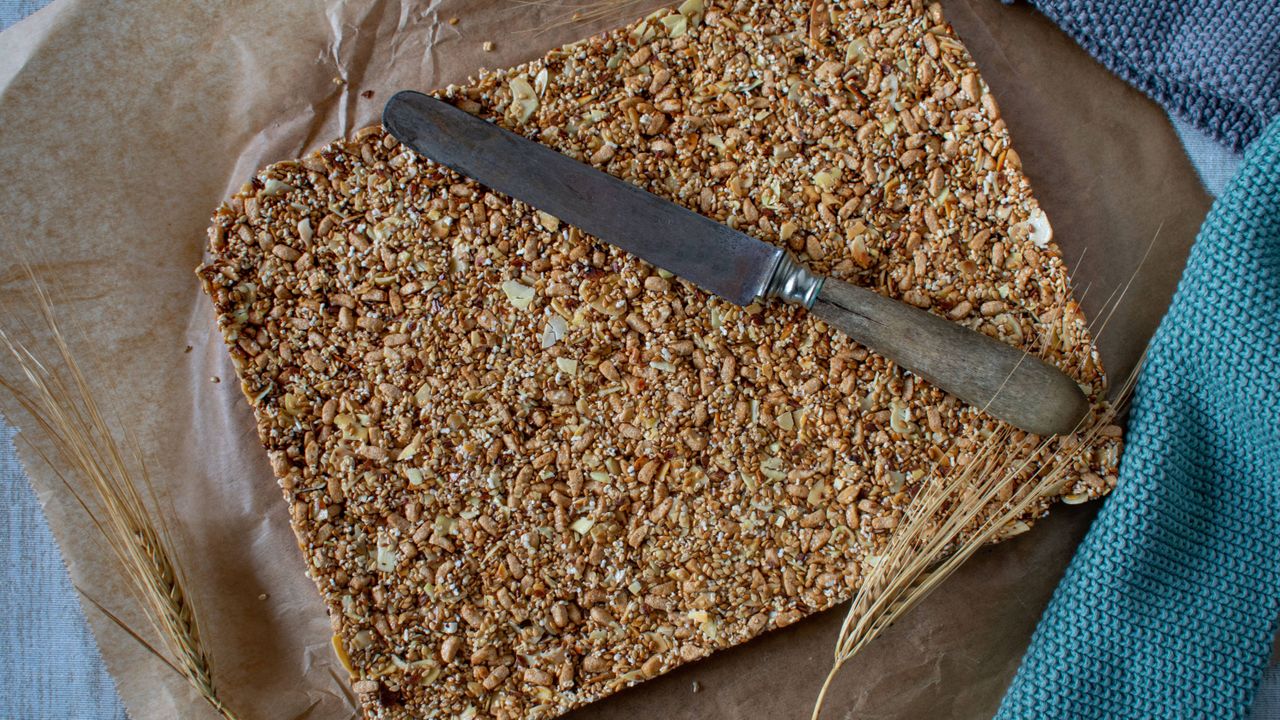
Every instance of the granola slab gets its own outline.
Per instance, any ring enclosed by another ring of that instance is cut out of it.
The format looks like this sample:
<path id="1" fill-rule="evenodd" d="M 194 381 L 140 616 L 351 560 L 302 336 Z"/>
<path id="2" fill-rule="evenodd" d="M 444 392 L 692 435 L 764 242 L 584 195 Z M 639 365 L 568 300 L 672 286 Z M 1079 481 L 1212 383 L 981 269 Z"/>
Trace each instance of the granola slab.
<path id="1" fill-rule="evenodd" d="M 334 622 L 335 642 L 368 718 L 548 718 L 850 598 L 920 484 L 964 465 L 997 424 L 793 308 L 777 304 L 734 307 L 543 214 L 419 158 L 374 126 L 301 159 L 265 167 L 214 215 L 203 279 L 287 502 L 302 551 Z M 1076 378 L 1101 407 L 1105 381 L 1047 219 L 1037 205 L 991 94 L 937 7 L 909 1 L 703 3 L 691 0 L 640 22 L 436 93 L 457 105 L 761 239 L 789 247 L 816 271 L 876 289 L 1042 355 Z M 1114 483 L 1120 437 L 1111 431 L 1092 438 L 1060 489 L 1070 503 L 1105 493 Z"/>

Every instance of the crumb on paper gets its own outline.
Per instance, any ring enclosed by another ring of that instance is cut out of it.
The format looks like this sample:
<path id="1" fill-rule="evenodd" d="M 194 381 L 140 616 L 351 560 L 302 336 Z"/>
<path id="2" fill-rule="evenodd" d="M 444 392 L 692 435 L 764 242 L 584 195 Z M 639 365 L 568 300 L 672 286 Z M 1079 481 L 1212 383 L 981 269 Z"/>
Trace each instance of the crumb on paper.
<path id="1" fill-rule="evenodd" d="M 484 41 L 482 44 L 482 48 L 484 52 L 489 52 L 493 51 L 495 46 L 492 41 Z"/>

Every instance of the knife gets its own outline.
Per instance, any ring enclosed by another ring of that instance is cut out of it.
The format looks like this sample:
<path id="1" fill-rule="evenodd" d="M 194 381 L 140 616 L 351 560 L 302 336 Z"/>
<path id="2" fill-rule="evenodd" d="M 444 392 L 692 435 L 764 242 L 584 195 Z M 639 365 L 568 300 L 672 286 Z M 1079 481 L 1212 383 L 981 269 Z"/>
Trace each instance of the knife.
<path id="1" fill-rule="evenodd" d="M 682 278 L 704 290 L 741 306 L 770 297 L 801 305 L 854 340 L 957 397 L 1014 426 L 1041 435 L 1074 432 L 1090 408 L 1080 386 L 1057 368 L 1012 346 L 928 312 L 842 281 L 817 276 L 784 250 L 739 232 L 425 94 L 403 90 L 392 97 L 383 109 L 383 125 L 397 140 L 429 159 L 558 218 Z"/>

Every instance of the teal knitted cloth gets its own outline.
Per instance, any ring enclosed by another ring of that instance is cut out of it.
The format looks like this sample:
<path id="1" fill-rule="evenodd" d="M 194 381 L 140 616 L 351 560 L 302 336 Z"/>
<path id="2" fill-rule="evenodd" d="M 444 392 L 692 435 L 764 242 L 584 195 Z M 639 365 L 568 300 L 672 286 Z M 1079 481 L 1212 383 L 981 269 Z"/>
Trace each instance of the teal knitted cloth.
<path id="1" fill-rule="evenodd" d="M 1280 121 L 1273 122 L 1247 150 L 1243 167 L 1213 207 L 1197 239 L 1169 311 L 1153 339 L 1136 391 L 1118 485 L 1105 503 L 1055 593 L 999 711 L 998 720 L 1093 718 L 1220 719 L 1245 717 L 1270 652 L 1280 606 Z"/>

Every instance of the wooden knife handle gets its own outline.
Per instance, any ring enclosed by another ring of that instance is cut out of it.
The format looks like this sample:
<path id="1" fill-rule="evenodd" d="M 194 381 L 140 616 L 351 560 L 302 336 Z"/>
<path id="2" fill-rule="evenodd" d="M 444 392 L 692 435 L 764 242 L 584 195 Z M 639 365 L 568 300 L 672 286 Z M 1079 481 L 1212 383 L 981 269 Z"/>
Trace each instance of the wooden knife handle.
<path id="1" fill-rule="evenodd" d="M 1062 434 L 1074 431 L 1089 409 L 1089 402 L 1077 384 L 1060 370 L 1031 355 L 988 336 L 925 311 L 847 283 L 826 278 L 810 311 L 857 341 L 944 390 L 1010 424 L 1038 435 Z"/>

